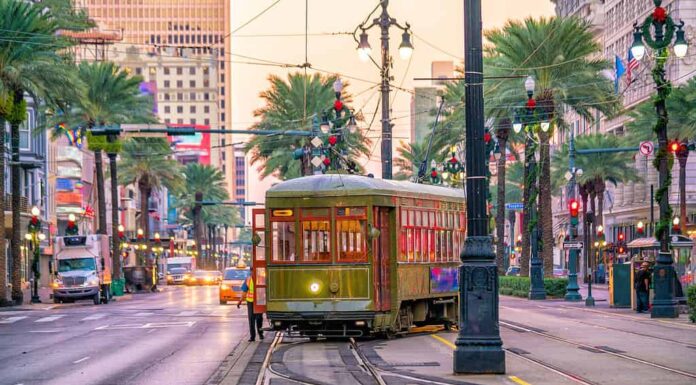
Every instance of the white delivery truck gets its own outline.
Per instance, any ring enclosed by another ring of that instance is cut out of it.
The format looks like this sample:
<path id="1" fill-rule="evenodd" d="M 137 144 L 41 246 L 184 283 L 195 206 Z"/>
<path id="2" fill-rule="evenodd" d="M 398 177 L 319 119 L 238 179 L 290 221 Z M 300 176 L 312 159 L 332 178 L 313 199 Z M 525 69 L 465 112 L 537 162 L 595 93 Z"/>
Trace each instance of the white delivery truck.
<path id="1" fill-rule="evenodd" d="M 80 236 L 64 236 L 56 238 L 55 266 L 53 270 L 53 299 L 55 303 L 70 302 L 81 299 L 92 299 L 95 305 L 102 303 L 108 303 L 111 297 L 110 286 L 112 278 L 112 263 L 110 251 L 109 237 L 105 235 L 84 235 Z"/>

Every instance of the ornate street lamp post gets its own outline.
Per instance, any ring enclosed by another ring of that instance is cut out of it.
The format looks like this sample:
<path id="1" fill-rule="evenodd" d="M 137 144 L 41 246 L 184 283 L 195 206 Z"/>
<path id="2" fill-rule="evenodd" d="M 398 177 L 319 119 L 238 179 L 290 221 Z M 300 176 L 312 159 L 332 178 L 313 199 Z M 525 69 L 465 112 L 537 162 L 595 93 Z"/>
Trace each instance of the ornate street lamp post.
<path id="1" fill-rule="evenodd" d="M 575 142 L 574 129 L 571 127 L 569 146 L 569 168 L 566 177 L 568 181 L 567 191 L 569 211 L 569 241 L 573 242 L 577 241 L 577 232 L 579 204 L 575 194 L 577 176 L 583 175 L 583 169 L 576 169 L 575 164 Z M 579 293 L 579 288 L 577 280 L 578 249 L 574 247 L 569 249 L 568 266 L 568 283 L 566 288 L 565 301 L 581 301 L 582 297 Z"/>
<path id="2" fill-rule="evenodd" d="M 38 207 L 34 206 L 31 211 L 32 217 L 28 226 L 28 231 L 25 235 L 25 239 L 31 242 L 33 256 L 32 265 L 33 283 L 32 288 L 31 303 L 41 303 L 41 302 L 38 292 L 38 282 L 40 278 L 39 263 L 40 265 L 40 242 L 45 240 L 45 236 L 41 231 L 41 221 L 39 218 L 40 211 Z"/>
<path id="3" fill-rule="evenodd" d="M 484 141 L 482 33 L 481 8 L 481 0 L 464 0 L 465 57 L 465 81 L 467 85 L 465 92 L 466 123 L 466 149 L 467 237 L 460 257 L 462 264 L 459 268 L 459 333 L 455 343 L 456 347 L 453 359 L 453 372 L 458 373 L 505 373 L 505 354 L 500 336 L 498 308 L 498 273 L 488 227 L 487 202 L 488 188 L 486 177 L 487 153 Z"/>
<path id="4" fill-rule="evenodd" d="M 381 32 L 381 64 L 380 68 L 381 80 L 381 84 L 382 136 L 381 148 L 382 170 L 382 179 L 392 179 L 392 125 L 390 117 L 390 100 L 389 98 L 391 77 L 390 72 L 392 65 L 391 56 L 389 53 L 389 27 L 395 26 L 403 31 L 402 37 L 402 41 L 399 47 L 399 53 L 402 59 L 409 59 L 413 50 L 413 46 L 411 42 L 410 26 L 407 22 L 403 27 L 393 18 L 389 14 L 387 10 L 389 0 L 381 0 L 380 5 L 382 9 L 380 16 L 374 19 L 371 24 L 367 26 L 363 23 L 358 28 L 362 31 L 359 36 L 358 53 L 361 60 L 366 61 L 370 59 L 371 48 L 366 31 L 374 27 L 379 27 Z"/>
<path id="5" fill-rule="evenodd" d="M 654 163 L 658 171 L 658 188 L 655 197 L 658 202 L 660 217 L 655 229 L 655 235 L 660 243 L 660 251 L 656 261 L 653 280 L 655 293 L 651 313 L 651 318 L 678 318 L 678 313 L 677 303 L 674 296 L 675 289 L 673 260 L 669 248 L 669 230 L 671 226 L 672 210 L 669 204 L 668 190 L 671 183 L 671 174 L 669 168 L 673 155 L 668 151 L 667 132 L 668 116 L 666 108 L 666 100 L 671 91 L 671 84 L 665 77 L 665 65 L 669 55 L 668 47 L 674 42 L 673 50 L 675 55 L 679 58 L 685 57 L 688 47 L 683 30 L 684 22 L 676 24 L 661 5 L 663 0 L 654 0 L 655 9 L 644 21 L 642 25 L 634 24 L 634 40 L 631 51 L 636 60 L 641 60 L 645 54 L 645 44 L 654 50 L 656 65 L 652 71 L 652 75 L 656 85 L 657 94 L 654 99 L 654 104 L 656 108 L 657 120 L 654 130 L 658 140 L 658 150 Z"/>

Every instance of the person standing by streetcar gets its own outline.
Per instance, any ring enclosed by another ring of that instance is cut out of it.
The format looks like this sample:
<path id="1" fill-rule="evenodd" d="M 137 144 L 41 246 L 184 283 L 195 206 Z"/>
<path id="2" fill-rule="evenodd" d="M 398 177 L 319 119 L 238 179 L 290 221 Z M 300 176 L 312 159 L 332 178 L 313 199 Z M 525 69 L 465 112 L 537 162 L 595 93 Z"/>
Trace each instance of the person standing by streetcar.
<path id="1" fill-rule="evenodd" d="M 634 286 L 636 291 L 637 304 L 636 309 L 637 313 L 642 313 L 649 310 L 649 297 L 650 281 L 651 279 L 649 269 L 649 262 L 643 262 L 639 271 L 636 273 Z"/>
<path id="2" fill-rule="evenodd" d="M 245 280 L 244 284 L 242 286 L 243 295 L 236 307 L 240 308 L 242 301 L 246 300 L 248 315 L 248 319 L 250 335 L 249 342 L 255 341 L 256 333 L 258 331 L 259 338 L 263 341 L 264 337 L 262 327 L 262 320 L 263 314 L 254 314 L 254 292 L 253 267 L 250 267 L 250 273 Z"/>

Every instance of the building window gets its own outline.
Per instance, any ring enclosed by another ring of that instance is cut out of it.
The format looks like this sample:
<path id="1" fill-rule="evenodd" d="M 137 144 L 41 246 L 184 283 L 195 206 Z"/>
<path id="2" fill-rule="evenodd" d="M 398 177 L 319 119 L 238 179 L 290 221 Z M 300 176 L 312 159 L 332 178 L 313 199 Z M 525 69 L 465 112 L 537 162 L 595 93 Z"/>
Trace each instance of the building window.
<path id="1" fill-rule="evenodd" d="M 205 75 L 209 75 L 209 67 L 205 66 L 207 67 L 203 67 L 203 74 Z"/>
<path id="2" fill-rule="evenodd" d="M 183 73 L 183 67 L 177 67 L 176 71 L 177 75 L 182 75 Z"/>
<path id="3" fill-rule="evenodd" d="M 138 67 L 135 70 L 136 75 L 142 75 L 142 68 Z"/>
<path id="4" fill-rule="evenodd" d="M 183 113 L 183 106 L 177 106 L 177 113 Z"/>
<path id="5" fill-rule="evenodd" d="M 225 87 L 223 86 L 221 87 L 220 88 L 220 94 L 224 96 L 225 94 Z"/>
<path id="6" fill-rule="evenodd" d="M 190 67 L 189 70 L 189 74 L 191 75 L 195 75 L 196 71 L 196 67 Z"/>
<path id="7" fill-rule="evenodd" d="M 191 107 L 190 105 L 190 113 L 195 114 L 196 112 L 196 106 L 192 105 Z"/>
<path id="8" fill-rule="evenodd" d="M 225 161 L 225 157 L 226 159 L 225 154 L 226 154 L 225 151 L 222 151 L 221 153 L 221 157 L 222 161 Z"/>
<path id="9" fill-rule="evenodd" d="M 204 88 L 208 88 L 210 85 L 209 81 L 208 79 L 204 79 L 203 82 L 203 86 Z"/>
<path id="10" fill-rule="evenodd" d="M 210 98 L 209 93 L 205 92 L 207 93 L 204 93 L 204 100 L 209 100 Z"/>
<path id="11" fill-rule="evenodd" d="M 177 100 L 181 100 L 180 101 L 184 99 L 183 97 L 183 93 L 177 93 Z"/>
<path id="12" fill-rule="evenodd" d="M 170 69 L 169 67 L 165 67 L 164 69 L 164 73 L 165 75 L 169 75 L 170 73 Z"/>
<path id="13" fill-rule="evenodd" d="M 164 88 L 169 88 L 170 86 L 170 82 L 169 80 L 165 80 L 164 83 Z"/>
<path id="14" fill-rule="evenodd" d="M 169 99 L 170 101 L 170 94 L 168 93 L 164 93 L 164 100 L 168 101 Z"/>
<path id="15" fill-rule="evenodd" d="M 220 115 L 220 119 L 223 123 L 225 120 L 225 113 L 221 113 Z"/>
<path id="16" fill-rule="evenodd" d="M 183 82 L 182 80 L 178 80 L 176 83 L 177 88 L 183 88 Z"/>
<path id="17" fill-rule="evenodd" d="M 205 118 L 204 121 L 204 125 L 209 126 L 210 124 L 210 120 L 207 118 Z"/>
<path id="18" fill-rule="evenodd" d="M 20 149 L 26 150 L 30 150 L 31 129 L 34 124 L 34 111 L 31 109 L 27 109 L 27 117 L 25 121 L 20 124 L 19 129 L 19 137 L 20 141 L 19 145 Z"/>
<path id="19" fill-rule="evenodd" d="M 194 80 L 190 80 L 189 84 L 190 88 L 195 88 L 196 86 L 196 81 Z"/>
<path id="20" fill-rule="evenodd" d="M 204 108 L 204 113 L 209 113 L 210 111 L 210 107 L 207 105 L 205 105 Z"/>
<path id="21" fill-rule="evenodd" d="M 165 106 L 164 108 L 164 112 L 166 113 L 170 113 L 171 111 L 171 110 L 170 106 Z"/>
<path id="22" fill-rule="evenodd" d="M 196 125 L 196 119 L 190 119 L 190 124 L 192 125 Z"/>
<path id="23" fill-rule="evenodd" d="M 196 99 L 196 94 L 195 92 L 191 92 L 190 95 L 190 100 L 195 101 Z"/>
<path id="24" fill-rule="evenodd" d="M 177 123 L 179 124 L 183 124 L 183 119 L 177 119 Z"/>
<path id="25" fill-rule="evenodd" d="M 168 118 L 164 120 L 165 124 L 170 124 L 171 122 L 172 121 Z"/>

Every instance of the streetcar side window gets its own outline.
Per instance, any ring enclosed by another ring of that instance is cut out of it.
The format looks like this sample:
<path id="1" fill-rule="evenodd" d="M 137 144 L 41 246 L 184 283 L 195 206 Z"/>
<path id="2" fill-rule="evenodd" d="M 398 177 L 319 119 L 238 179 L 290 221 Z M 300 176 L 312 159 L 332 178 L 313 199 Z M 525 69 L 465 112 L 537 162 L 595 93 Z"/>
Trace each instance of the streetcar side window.
<path id="1" fill-rule="evenodd" d="M 367 262 L 367 243 L 366 239 L 367 229 L 366 207 L 346 207 L 346 208 L 336 208 L 336 240 L 338 247 L 338 262 Z"/>
<path id="2" fill-rule="evenodd" d="M 295 222 L 283 221 L 273 221 L 271 224 L 271 232 L 272 240 L 271 244 L 272 250 L 272 262 L 294 262 L 295 260 L 296 245 L 295 238 Z"/>
<path id="3" fill-rule="evenodd" d="M 303 209 L 301 222 L 302 236 L 302 262 L 315 263 L 331 263 L 331 224 L 328 209 Z"/>

